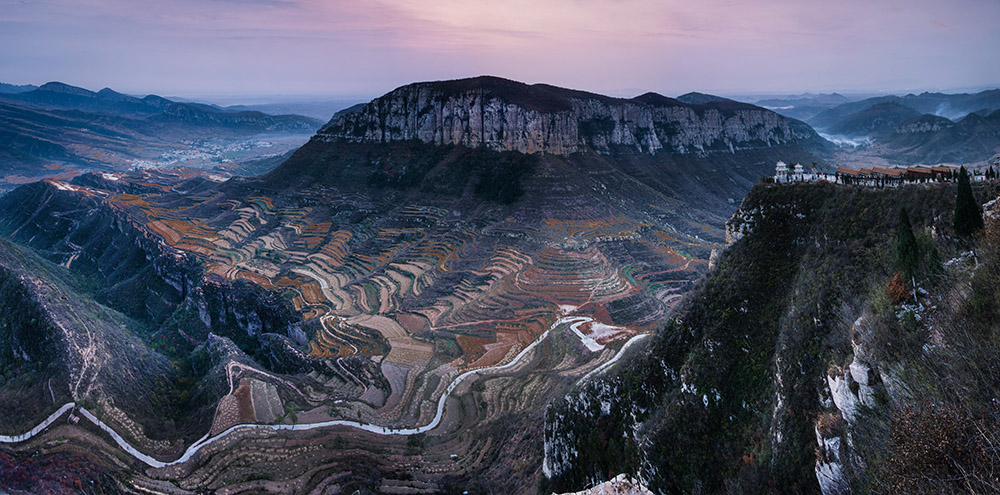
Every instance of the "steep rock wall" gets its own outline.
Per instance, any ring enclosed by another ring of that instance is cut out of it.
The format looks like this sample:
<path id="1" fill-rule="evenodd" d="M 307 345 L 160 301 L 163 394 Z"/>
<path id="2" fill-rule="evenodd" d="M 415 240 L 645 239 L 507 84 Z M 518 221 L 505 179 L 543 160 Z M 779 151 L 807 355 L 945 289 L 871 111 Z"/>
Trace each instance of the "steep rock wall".
<path id="1" fill-rule="evenodd" d="M 416 139 L 426 143 L 483 147 L 497 151 L 542 152 L 563 155 L 588 150 L 606 154 L 618 151 L 628 151 L 653 154 L 660 152 L 691 153 L 763 148 L 819 138 L 809 126 L 758 107 L 732 102 L 714 102 L 701 105 L 691 105 L 657 95 L 650 95 L 628 100 L 548 87 L 520 85 L 512 82 L 480 78 L 468 81 L 458 90 L 446 83 L 420 83 L 402 87 L 374 100 L 357 111 L 338 115 L 317 134 L 317 139 L 329 142 L 388 142 Z"/>
<path id="2" fill-rule="evenodd" d="M 278 296 L 250 284 L 205 279 L 197 260 L 171 248 L 139 222 L 98 195 L 77 191 L 64 191 L 46 181 L 20 187 L 0 199 L 0 235 L 34 249 L 50 261 L 65 266 L 95 287 L 96 300 L 150 326 L 150 330 L 163 326 L 173 327 L 184 322 L 185 331 L 201 342 L 210 332 L 236 339 L 243 349 L 253 354 L 260 346 L 258 339 L 264 334 L 295 335 L 301 320 L 288 303 Z"/>

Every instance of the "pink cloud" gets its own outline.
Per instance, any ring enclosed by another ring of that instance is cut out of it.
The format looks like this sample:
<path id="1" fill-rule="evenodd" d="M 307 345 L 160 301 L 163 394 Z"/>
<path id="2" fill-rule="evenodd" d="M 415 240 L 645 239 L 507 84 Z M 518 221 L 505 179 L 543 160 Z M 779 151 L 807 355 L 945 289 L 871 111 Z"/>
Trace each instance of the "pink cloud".
<path id="1" fill-rule="evenodd" d="M 50 79 L 143 92 L 326 93 L 377 94 L 412 80 L 450 78 L 488 73 L 535 82 L 542 81 L 600 91 L 631 88 L 676 94 L 687 91 L 883 89 L 911 84 L 927 88 L 1000 82 L 1000 69 L 990 48 L 1000 46 L 1000 33 L 991 22 L 1000 16 L 1000 3 L 993 0 L 910 1 L 904 9 L 865 0 L 847 0 L 839 3 L 793 0 L 662 0 L 406 0 L 334 1 L 312 0 L 50 0 L 32 1 L 0 0 L 0 63 L 9 82 L 43 82 Z M 926 29 L 930 22 L 948 31 Z"/>

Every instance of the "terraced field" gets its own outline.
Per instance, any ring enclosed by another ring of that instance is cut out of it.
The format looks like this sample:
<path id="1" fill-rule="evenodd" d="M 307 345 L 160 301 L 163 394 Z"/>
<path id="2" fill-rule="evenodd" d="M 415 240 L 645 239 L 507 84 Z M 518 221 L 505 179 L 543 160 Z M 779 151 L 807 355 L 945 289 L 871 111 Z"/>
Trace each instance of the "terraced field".
<path id="1" fill-rule="evenodd" d="M 312 326 L 303 349 L 312 358 L 329 359 L 360 355 L 375 358 L 391 387 L 379 393 L 370 386 L 360 407 L 381 418 L 401 424 L 420 416 L 420 403 L 430 403 L 440 391 L 430 385 L 448 372 L 502 365 L 540 335 L 556 318 L 570 313 L 594 319 L 579 330 L 598 345 L 614 345 L 623 336 L 649 331 L 706 266 L 710 250 L 719 246 L 698 236 L 682 233 L 658 217 L 623 207 L 617 197 L 611 203 L 554 209 L 528 203 L 516 208 L 475 205 L 456 209 L 453 201 L 426 196 L 382 197 L 318 185 L 288 193 L 250 187 L 192 187 L 189 179 L 152 172 L 119 174 L 108 189 L 54 182 L 58 186 L 106 196 L 106 203 L 128 215 L 169 246 L 200 259 L 206 276 L 232 281 L 241 280 L 281 293 Z M 706 237 L 719 239 L 722 232 L 712 231 Z"/>
<path id="2" fill-rule="evenodd" d="M 604 194 L 583 200 L 569 188 L 552 191 L 540 186 L 514 205 L 486 202 L 467 195 L 460 198 L 364 188 L 345 189 L 316 183 L 304 187 L 276 189 L 257 179 L 221 183 L 148 169 L 106 177 L 90 174 L 70 182 L 48 181 L 59 194 L 87 196 L 173 256 L 196 268 L 204 287 L 258 286 L 297 311 L 303 320 L 276 336 L 233 307 L 227 317 L 240 319 L 248 336 L 176 331 L 186 346 L 211 348 L 216 377 L 229 375 L 228 391 L 217 380 L 195 437 L 213 438 L 237 425 L 311 424 L 342 420 L 398 432 L 430 423 L 454 378 L 475 369 L 483 375 L 464 382 L 451 393 L 439 424 L 418 442 L 344 430 L 266 435 L 240 431 L 201 451 L 189 461 L 132 480 L 154 490 L 166 479 L 178 488 L 197 490 L 239 485 L 254 493 L 260 486 L 239 481 L 253 474 L 239 467 L 255 459 L 296 459 L 356 473 L 374 457 L 385 480 L 379 488 L 402 492 L 441 488 L 442 475 L 474 480 L 485 471 L 495 483 L 508 479 L 514 492 L 540 474 L 540 418 L 546 402 L 613 359 L 628 340 L 652 330 L 706 267 L 709 255 L 723 236 L 721 229 L 704 230 L 646 199 Z M 177 458 L 187 445 L 181 441 L 158 447 L 138 423 L 128 437 L 143 451 L 166 462 Z M 274 367 L 252 351 L 256 344 L 296 356 L 291 367 Z M 267 475 L 273 478 L 315 480 L 289 462 L 274 461 L 285 467 Z M 69 267 L 77 255 L 61 248 L 52 260 Z M 190 317 L 215 322 L 227 315 L 202 312 Z M 545 172 L 558 182 L 570 172 L 557 168 Z M 364 450 L 356 456 L 330 447 L 335 444 Z M 519 458 L 521 463 L 499 469 L 497 459 Z M 513 367 L 503 367 L 534 345 L 527 358 Z M 68 250 L 87 250 L 67 235 Z M 99 451 L 114 452 L 114 446 L 99 440 Z"/>

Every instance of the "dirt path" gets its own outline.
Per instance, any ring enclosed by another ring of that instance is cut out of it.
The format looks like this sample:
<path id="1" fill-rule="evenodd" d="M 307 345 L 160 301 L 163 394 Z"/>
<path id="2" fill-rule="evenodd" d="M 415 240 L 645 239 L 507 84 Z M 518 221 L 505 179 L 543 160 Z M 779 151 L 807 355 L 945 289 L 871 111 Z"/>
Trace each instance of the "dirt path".
<path id="1" fill-rule="evenodd" d="M 454 377 L 438 401 L 435 417 L 426 425 L 410 428 L 395 428 L 362 423 L 348 420 L 335 420 L 306 424 L 287 424 L 235 425 L 213 437 L 207 434 L 193 444 L 177 460 L 166 462 L 157 460 L 139 451 L 125 440 L 109 426 L 83 407 L 76 408 L 80 413 L 97 426 L 108 433 L 121 448 L 138 460 L 152 467 L 157 468 L 183 463 L 189 460 L 199 450 L 243 428 L 267 428 L 273 430 L 286 430 L 299 431 L 336 426 L 346 426 L 381 435 L 413 435 L 427 432 L 437 427 L 442 420 L 446 402 L 450 395 L 465 379 L 474 374 L 501 371 L 514 367 L 551 333 L 558 326 L 578 321 L 572 317 L 563 317 L 554 322 L 544 333 L 521 351 L 509 362 L 503 365 L 467 371 Z M 72 402 L 64 405 L 41 423 L 25 434 L 12 436 L 0 436 L 0 443 L 18 443 L 32 438 L 50 425 L 64 413 L 76 407 Z M 605 370 L 620 359 L 626 349 L 646 335 L 638 335 L 627 342 L 614 358 L 588 373 L 582 378 L 581 382 Z M 234 367 L 245 368 L 260 372 L 237 363 L 230 363 L 229 372 Z"/>

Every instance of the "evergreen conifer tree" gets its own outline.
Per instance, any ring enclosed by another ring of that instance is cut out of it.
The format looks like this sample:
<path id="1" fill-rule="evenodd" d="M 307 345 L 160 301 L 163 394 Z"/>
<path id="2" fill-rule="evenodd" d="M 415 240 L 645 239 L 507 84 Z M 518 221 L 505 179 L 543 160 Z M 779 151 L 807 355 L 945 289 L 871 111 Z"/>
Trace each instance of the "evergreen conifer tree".
<path id="1" fill-rule="evenodd" d="M 982 214 L 981 207 L 975 198 L 972 191 L 968 173 L 964 167 L 961 167 L 959 174 L 954 219 L 954 226 L 956 234 L 960 236 L 968 236 L 983 228 L 984 224 Z"/>

